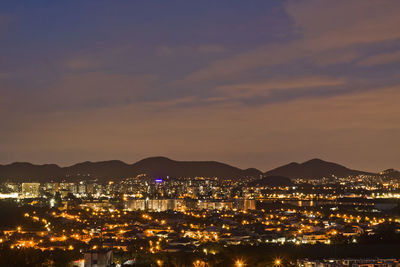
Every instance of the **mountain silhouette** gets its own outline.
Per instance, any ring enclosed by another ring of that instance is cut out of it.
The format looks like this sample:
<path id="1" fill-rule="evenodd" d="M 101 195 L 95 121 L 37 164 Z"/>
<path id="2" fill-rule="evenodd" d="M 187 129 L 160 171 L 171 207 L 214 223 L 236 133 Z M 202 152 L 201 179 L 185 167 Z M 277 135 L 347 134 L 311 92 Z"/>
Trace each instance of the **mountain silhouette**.
<path id="1" fill-rule="evenodd" d="M 294 162 L 279 167 L 266 172 L 265 174 L 269 176 L 282 176 L 292 178 L 317 179 L 325 177 L 330 177 L 334 176 L 339 177 L 345 177 L 354 175 L 371 174 L 376 174 L 357 170 L 350 169 L 341 165 L 335 163 L 324 161 L 320 159 L 313 159 L 302 163 L 298 163 Z"/>
<path id="2" fill-rule="evenodd" d="M 94 162 L 87 161 L 66 167 L 61 167 L 54 164 L 40 165 L 36 165 L 29 163 L 14 163 L 7 165 L 0 165 L 0 181 L 14 181 L 18 182 L 27 181 L 35 181 L 44 182 L 52 180 L 67 180 L 71 181 L 97 179 L 101 181 L 106 181 L 112 179 L 118 180 L 129 177 L 134 177 L 140 174 L 146 174 L 151 177 L 194 177 L 198 176 L 226 178 L 259 177 L 263 172 L 253 168 L 245 169 L 245 170 L 222 163 L 214 161 L 177 161 L 164 157 L 151 157 L 139 161 L 131 165 L 117 160 Z"/>
<path id="3" fill-rule="evenodd" d="M 400 179 L 400 171 L 393 169 L 388 169 L 386 170 L 382 171 L 378 174 L 383 178 L 396 179 Z"/>
<path id="4" fill-rule="evenodd" d="M 263 173 L 256 169 L 248 169 L 244 170 L 222 163 L 214 161 L 176 161 L 163 157 L 154 157 L 150 158 L 147 158 L 133 164 L 132 167 L 136 172 L 136 174 L 145 173 L 153 177 L 163 176 L 180 177 L 191 177 L 198 176 L 227 178 L 238 178 L 246 176 L 249 177 L 255 177 L 259 176 Z"/>
<path id="5" fill-rule="evenodd" d="M 151 177 L 194 177 L 198 176 L 207 177 L 229 178 L 236 179 L 246 177 L 277 176 L 291 178 L 295 178 L 316 179 L 324 177 L 344 177 L 352 175 L 369 174 L 373 174 L 363 171 L 353 170 L 335 163 L 324 161 L 320 159 L 314 159 L 301 163 L 291 163 L 263 173 L 259 170 L 254 168 L 242 169 L 226 164 L 214 161 L 177 161 L 164 157 L 149 157 L 132 164 L 116 160 L 93 162 L 88 161 L 65 167 L 61 167 L 55 164 L 35 165 L 31 163 L 22 162 L 18 162 L 6 165 L 0 165 L 0 181 L 11 181 L 15 182 L 34 181 L 44 182 L 51 181 L 59 181 L 63 180 L 70 181 L 88 180 L 97 179 L 100 181 L 117 180 L 130 177 L 135 177 L 140 174 L 146 174 Z"/>

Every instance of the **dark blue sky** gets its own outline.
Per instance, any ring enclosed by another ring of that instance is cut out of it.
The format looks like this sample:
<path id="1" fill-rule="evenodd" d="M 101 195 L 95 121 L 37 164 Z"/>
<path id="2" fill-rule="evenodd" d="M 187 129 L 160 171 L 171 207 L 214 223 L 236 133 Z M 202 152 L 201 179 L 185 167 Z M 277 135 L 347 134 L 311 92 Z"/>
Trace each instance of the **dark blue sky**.
<path id="1" fill-rule="evenodd" d="M 244 167 L 254 166 L 264 170 L 291 161 L 301 161 L 317 157 L 368 170 L 378 170 L 391 167 L 399 168 L 400 102 L 399 78 L 400 60 L 399 3 L 395 1 L 340 1 L 35 1 L 3 1 L 0 10 L 0 119 L 2 123 L 0 134 L 0 162 L 29 161 L 37 163 L 54 162 L 63 165 L 85 160 L 121 159 L 130 163 L 147 156 L 161 155 L 184 160 L 218 160 Z"/>

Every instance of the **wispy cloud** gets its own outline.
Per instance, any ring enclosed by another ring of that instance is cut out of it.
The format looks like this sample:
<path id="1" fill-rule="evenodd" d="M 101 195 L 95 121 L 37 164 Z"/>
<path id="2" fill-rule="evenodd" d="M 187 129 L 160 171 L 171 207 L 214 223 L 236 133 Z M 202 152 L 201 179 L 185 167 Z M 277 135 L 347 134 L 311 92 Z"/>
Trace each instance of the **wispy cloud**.
<path id="1" fill-rule="evenodd" d="M 344 85 L 347 79 L 341 78 L 335 78 L 316 76 L 312 76 L 310 77 L 296 77 L 292 78 L 287 77 L 284 79 L 277 80 L 273 80 L 262 82 L 255 83 L 239 84 L 226 85 L 218 87 L 217 90 L 226 94 L 232 97 L 236 97 L 243 98 L 250 97 L 265 96 L 269 95 L 272 91 L 283 90 L 287 90 L 303 88 L 321 88 L 321 91 L 325 87 Z"/>
<path id="2" fill-rule="evenodd" d="M 202 44 L 200 45 L 180 45 L 170 46 L 164 45 L 156 47 L 156 51 L 157 55 L 164 56 L 178 56 L 180 57 L 184 55 L 198 54 L 202 55 L 207 54 L 213 54 L 226 52 L 227 48 L 226 46 L 215 44 Z"/>
<path id="3" fill-rule="evenodd" d="M 364 163 L 371 160 L 383 167 L 395 166 L 399 153 L 396 146 L 400 127 L 400 111 L 397 106 L 400 99 L 400 87 L 391 87 L 362 93 L 342 95 L 324 99 L 299 99 L 278 105 L 258 106 L 246 106 L 227 104 L 218 104 L 207 106 L 194 106 L 190 109 L 168 109 L 161 112 L 155 109 L 156 105 L 149 103 L 139 103 L 115 107 L 106 107 L 85 112 L 65 111 L 41 115 L 28 113 L 24 118 L 25 122 L 18 127 L 18 134 L 8 130 L 0 132 L 0 139 L 9 141 L 2 146 L 3 151 L 18 154 L 23 153 L 28 157 L 37 154 L 37 146 L 46 153 L 35 159 L 46 162 L 61 161 L 75 162 L 82 157 L 93 160 L 100 159 L 118 158 L 130 162 L 150 154 L 149 149 L 175 158 L 206 159 L 211 158 L 228 161 L 246 167 L 253 165 L 266 169 L 288 161 L 288 154 L 292 160 L 306 160 L 314 155 L 323 156 L 359 167 L 376 171 L 372 166 Z M 370 153 L 370 151 L 379 151 L 385 146 L 385 153 Z"/>
<path id="4" fill-rule="evenodd" d="M 19 102 L 21 106 L 18 112 L 34 111 L 39 112 L 56 112 L 62 110 L 85 110 L 96 109 L 109 106 L 110 107 L 130 104 L 136 102 L 145 97 L 151 85 L 157 78 L 155 75 L 133 75 L 109 73 L 100 71 L 95 72 L 73 73 L 67 73 L 56 79 L 45 88 L 24 94 L 10 92 L 8 95 L 14 101 L 7 104 L 8 108 L 14 109 L 10 106 L 14 102 Z"/>
<path id="5" fill-rule="evenodd" d="M 358 62 L 358 65 L 365 66 L 371 66 L 382 65 L 391 63 L 400 62 L 400 51 L 395 51 L 397 52 L 387 53 L 383 53 L 367 57 Z"/>
<path id="6" fill-rule="evenodd" d="M 318 63 L 345 63 L 353 61 L 362 55 L 351 46 L 362 45 L 375 45 L 380 42 L 394 41 L 400 38 L 400 32 L 397 27 L 400 23 L 400 18 L 397 11 L 400 7 L 400 1 L 341 1 L 289 1 L 286 5 L 286 10 L 293 20 L 301 37 L 286 43 L 261 45 L 257 48 L 214 62 L 208 66 L 192 73 L 186 77 L 183 81 L 194 82 L 231 77 L 250 70 L 274 66 L 280 64 L 287 64 L 300 59 L 312 60 Z"/>

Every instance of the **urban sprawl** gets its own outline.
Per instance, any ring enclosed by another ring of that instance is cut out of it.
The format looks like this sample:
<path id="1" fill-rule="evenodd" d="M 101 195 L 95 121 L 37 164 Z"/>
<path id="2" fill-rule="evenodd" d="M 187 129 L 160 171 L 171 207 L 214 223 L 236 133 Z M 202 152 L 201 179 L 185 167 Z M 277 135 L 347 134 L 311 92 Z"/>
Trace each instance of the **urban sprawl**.
<path id="1" fill-rule="evenodd" d="M 75 182 L 25 182 L 21 183 L 5 182 L 1 184 L 0 199 L 25 211 L 20 224 L 8 228 L 3 226 L 0 235 L 1 246 L 13 250 L 34 249 L 44 251 L 70 251 L 76 253 L 69 266 L 95 266 L 130 265 L 142 261 L 151 266 L 175 266 L 173 262 L 183 261 L 182 266 L 187 266 L 188 259 L 174 257 L 175 253 L 190 254 L 190 266 L 227 266 L 227 260 L 217 257 L 222 253 L 242 247 L 243 251 L 266 247 L 296 248 L 318 246 L 327 249 L 340 245 L 350 247 L 369 242 L 389 229 L 396 234 L 400 233 L 400 215 L 399 210 L 400 188 L 399 180 L 369 175 L 342 177 L 328 177 L 321 179 L 294 179 L 281 183 L 276 179 L 272 182 L 266 177 L 231 179 L 219 179 L 215 177 L 187 177 L 175 178 L 165 177 L 155 178 L 142 175 L 117 181 L 111 180 L 102 183 L 93 178 Z M 396 259 L 382 259 L 374 257 L 370 259 L 346 259 L 340 255 L 336 258 L 313 259 L 309 256 L 302 258 L 276 255 L 263 265 L 288 266 L 400 266 Z M 230 257 L 229 266 L 252 266 L 252 259 L 239 253 Z"/>

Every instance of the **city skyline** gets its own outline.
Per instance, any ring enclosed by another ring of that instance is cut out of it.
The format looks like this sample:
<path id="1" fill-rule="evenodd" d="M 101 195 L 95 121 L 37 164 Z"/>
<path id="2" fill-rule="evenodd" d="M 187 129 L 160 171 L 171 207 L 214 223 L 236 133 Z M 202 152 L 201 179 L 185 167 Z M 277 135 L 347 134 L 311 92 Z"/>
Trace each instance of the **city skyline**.
<path id="1" fill-rule="evenodd" d="M 243 168 L 250 167 L 266 170 L 294 161 L 303 162 L 312 158 L 320 158 L 357 169 L 375 172 L 389 168 L 399 169 L 400 102 L 399 73 L 400 62 L 399 1 L 258 1 L 247 3 L 226 1 L 193 3 L 178 1 L 114 2 L 94 1 L 70 3 L 45 1 L 38 3 L 4 1 L 0 13 L 0 117 L 3 126 L 0 132 L 0 165 L 22 160 L 39 164 L 54 163 L 64 166 L 87 160 L 94 161 L 117 159 L 130 163 L 150 156 L 161 155 L 178 160 L 215 160 Z"/>

